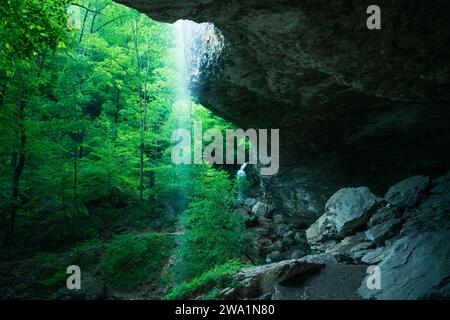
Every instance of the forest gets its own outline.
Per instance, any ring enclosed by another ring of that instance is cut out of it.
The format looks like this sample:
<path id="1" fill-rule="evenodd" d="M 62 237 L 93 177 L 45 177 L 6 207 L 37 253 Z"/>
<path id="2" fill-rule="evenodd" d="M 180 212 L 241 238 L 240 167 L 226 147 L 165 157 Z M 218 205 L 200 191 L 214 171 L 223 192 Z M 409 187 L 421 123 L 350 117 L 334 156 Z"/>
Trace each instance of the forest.
<path id="1" fill-rule="evenodd" d="M 0 227 L 2 236 L 0 260 L 7 277 L 2 280 L 0 298 L 46 299 L 58 297 L 58 289 L 66 287 L 66 268 L 71 265 L 79 266 L 86 286 L 108 286 L 108 298 L 162 299 L 187 288 L 192 280 L 206 273 L 215 274 L 236 270 L 243 264 L 240 258 L 245 250 L 245 224 L 240 216 L 230 214 L 236 207 L 236 170 L 226 166 L 213 166 L 205 163 L 193 166 L 173 164 L 171 160 L 172 132 L 178 128 L 191 128 L 193 121 L 202 121 L 205 130 L 213 127 L 223 131 L 234 126 L 193 101 L 188 93 L 184 55 L 177 43 L 179 37 L 173 25 L 156 22 L 141 13 L 108 0 L 86 0 L 75 3 L 65 0 L 7 0 L 0 5 L 1 16 L 0 149 Z"/>

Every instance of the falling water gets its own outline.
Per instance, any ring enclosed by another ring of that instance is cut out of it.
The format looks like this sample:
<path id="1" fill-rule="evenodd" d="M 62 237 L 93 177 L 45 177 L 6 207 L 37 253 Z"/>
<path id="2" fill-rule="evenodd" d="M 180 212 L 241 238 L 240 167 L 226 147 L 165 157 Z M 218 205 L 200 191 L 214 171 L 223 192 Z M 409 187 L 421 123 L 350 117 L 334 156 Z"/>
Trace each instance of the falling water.
<path id="1" fill-rule="evenodd" d="M 240 168 L 237 173 L 237 182 L 238 196 L 238 200 L 243 200 L 245 195 L 245 191 L 247 182 L 247 176 L 245 170 L 246 167 L 248 163 L 246 161 Z"/>
<path id="2" fill-rule="evenodd" d="M 177 45 L 176 49 L 177 65 L 179 79 L 177 89 L 177 100 L 174 107 L 174 110 L 176 118 L 176 127 L 177 129 L 181 128 L 190 130 L 191 116 L 192 108 L 191 97 L 189 87 L 189 67 L 186 55 L 186 43 L 188 42 L 187 38 L 189 34 L 186 24 L 180 20 L 174 24 L 176 35 Z"/>
<path id="3" fill-rule="evenodd" d="M 185 68 L 184 68 L 187 84 L 186 88 L 192 88 L 197 86 L 201 81 L 208 80 L 218 76 L 221 72 L 220 59 L 224 50 L 225 46 L 224 38 L 220 31 L 211 23 L 198 23 L 188 20 L 180 20 L 175 23 L 180 46 L 183 52 Z"/>
<path id="4" fill-rule="evenodd" d="M 245 169 L 248 163 L 247 162 L 243 164 L 240 168 L 237 173 L 237 177 L 240 178 L 246 179 L 246 174 Z"/>
<path id="5" fill-rule="evenodd" d="M 179 20 L 174 25 L 174 31 L 176 38 L 176 60 L 179 78 L 177 89 L 177 94 L 176 101 L 172 109 L 172 116 L 175 117 L 175 129 L 184 129 L 192 132 L 192 103 L 191 88 L 196 86 L 200 80 L 210 79 L 210 72 L 214 73 L 217 69 L 218 61 L 224 46 L 223 35 L 210 23 L 203 23 L 199 24 L 188 20 Z M 176 166 L 177 178 L 180 182 L 181 189 L 187 189 L 181 186 L 189 181 L 192 167 L 186 166 Z M 185 190 L 183 195 L 180 194 L 180 198 L 188 198 L 187 191 Z"/>

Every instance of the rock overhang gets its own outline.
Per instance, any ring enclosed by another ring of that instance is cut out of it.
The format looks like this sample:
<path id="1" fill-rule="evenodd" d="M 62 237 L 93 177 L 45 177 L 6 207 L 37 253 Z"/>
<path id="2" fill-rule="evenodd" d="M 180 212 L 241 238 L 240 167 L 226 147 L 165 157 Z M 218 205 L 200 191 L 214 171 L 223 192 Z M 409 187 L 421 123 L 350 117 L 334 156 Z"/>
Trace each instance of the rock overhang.
<path id="1" fill-rule="evenodd" d="M 280 128 L 282 163 L 296 163 L 310 159 L 316 163 L 331 161 L 336 169 L 355 176 L 355 168 L 365 167 L 363 175 L 384 171 L 404 171 L 388 180 L 385 185 L 412 173 L 440 174 L 449 167 L 450 117 L 450 4 L 443 0 L 425 2 L 417 0 L 405 1 L 377 1 L 382 11 L 382 30 L 367 30 L 366 24 L 368 1 L 345 0 L 327 1 L 261 0 L 237 1 L 195 0 L 136 1 L 116 0 L 139 10 L 160 21 L 171 22 L 181 19 L 214 23 L 225 37 L 226 49 L 220 60 L 220 75 L 209 64 L 192 85 L 193 95 L 204 105 L 219 115 L 243 128 Z"/>

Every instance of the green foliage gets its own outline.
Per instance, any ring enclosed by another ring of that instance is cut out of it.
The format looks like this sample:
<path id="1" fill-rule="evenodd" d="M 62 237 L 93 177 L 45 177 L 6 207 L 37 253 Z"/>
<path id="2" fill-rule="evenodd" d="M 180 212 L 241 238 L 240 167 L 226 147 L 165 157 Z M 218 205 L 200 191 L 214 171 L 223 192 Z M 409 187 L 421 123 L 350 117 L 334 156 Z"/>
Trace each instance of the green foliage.
<path id="1" fill-rule="evenodd" d="M 235 206 L 235 189 L 232 178 L 221 168 L 208 165 L 192 166 L 174 166 L 171 161 L 172 133 L 175 128 L 200 120 L 204 130 L 215 128 L 223 132 L 233 126 L 199 105 L 191 102 L 185 86 L 184 97 L 180 97 L 180 87 L 186 79 L 180 73 L 172 26 L 153 21 L 143 14 L 108 0 L 80 0 L 75 3 L 65 0 L 3 0 L 0 5 L 0 166 L 0 234 L 14 220 L 14 255 L 25 255 L 45 250 L 33 259 L 36 290 L 46 296 L 64 285 L 67 265 L 75 264 L 116 288 L 127 289 L 146 283 L 156 283 L 174 243 L 173 236 L 152 233 L 134 234 L 130 230 L 166 229 L 182 230 L 176 272 L 177 278 L 190 279 L 230 260 L 240 258 L 245 241 L 245 222 L 233 213 Z M 168 272 L 160 282 L 168 286 L 175 275 Z M 23 157 L 24 168 L 17 174 L 17 159 Z M 1 248 L 0 260 L 9 259 L 6 249 Z M 115 237 L 114 233 L 129 232 Z M 17 194 L 11 191 L 17 185 Z M 112 238 L 110 242 L 99 241 Z M 215 272 L 226 272 L 219 268 Z"/>
<path id="2" fill-rule="evenodd" d="M 69 0 L 3 0 L 0 5 L 0 15 L 2 18 L 0 22 L 0 32 L 1 36 L 0 49 L 0 62 L 1 78 L 14 76 L 15 68 L 16 59 L 23 59 L 27 61 L 38 54 L 47 47 L 54 48 L 64 45 L 64 41 L 67 40 L 68 32 L 66 27 L 67 21 L 66 8 Z"/>
<path id="3" fill-rule="evenodd" d="M 197 168 L 196 177 L 197 183 L 194 196 L 182 218 L 182 223 L 186 228 L 185 235 L 181 238 L 180 251 L 180 271 L 182 278 L 192 278 L 217 265 L 222 264 L 231 259 L 238 259 L 244 250 L 245 236 L 245 225 L 243 219 L 238 215 L 232 213 L 235 208 L 234 187 L 227 174 L 223 171 L 215 170 L 210 165 L 206 165 Z"/>
<path id="4" fill-rule="evenodd" d="M 137 286 L 143 283 L 149 283 L 158 281 L 160 273 L 170 254 L 173 243 L 173 236 L 167 235 L 159 235 L 152 233 L 140 235 L 127 234 L 116 236 L 111 243 L 107 246 L 101 262 L 96 269 L 103 279 L 116 287 L 124 289 L 129 289 Z"/>
<path id="5" fill-rule="evenodd" d="M 243 268 L 249 266 L 236 261 L 232 260 L 220 265 L 219 265 L 205 272 L 188 282 L 183 283 L 175 287 L 166 295 L 165 299 L 169 300 L 188 299 L 198 298 L 199 299 L 217 299 L 217 294 L 222 289 L 226 287 L 235 287 L 240 285 L 231 277 Z"/>
<path id="6" fill-rule="evenodd" d="M 36 279 L 34 291 L 45 298 L 58 289 L 64 287 L 67 279 L 66 268 L 70 265 L 79 265 L 83 274 L 91 274 L 100 278 L 107 284 L 115 288 L 127 290 L 145 283 L 159 284 L 159 278 L 161 271 L 173 249 L 174 239 L 173 235 L 160 235 L 153 233 L 136 234 L 131 232 L 114 237 L 110 242 L 104 243 L 97 240 L 87 241 L 76 246 L 65 254 L 43 253 L 37 255 L 33 258 L 35 266 L 32 276 Z"/>
<path id="7" fill-rule="evenodd" d="M 8 47 L 9 55 L 2 55 L 1 70 L 11 70 L 10 75 L 1 79 L 0 90 L 0 211 L 7 213 L 14 203 L 18 208 L 16 243 L 33 248 L 42 244 L 64 243 L 86 239 L 103 231 L 99 219 L 91 214 L 98 208 L 122 208 L 135 206 L 138 200 L 139 180 L 140 113 L 138 107 L 139 94 L 145 96 L 144 147 L 144 195 L 148 205 L 146 211 L 152 210 L 152 189 L 155 184 L 155 169 L 168 164 L 167 159 L 162 160 L 164 152 L 169 146 L 171 124 L 167 122 L 176 96 L 177 74 L 173 60 L 174 41 L 171 27 L 151 20 L 145 16 L 109 0 L 77 1 L 80 6 L 70 6 L 67 11 L 67 1 L 8 0 L 0 5 L 5 17 L 0 24 L 1 42 L 0 49 Z M 25 166 L 20 178 L 18 199 L 11 201 L 11 158 L 14 153 L 24 154 Z M 139 70 L 132 42 L 132 26 L 136 23 L 139 29 L 138 48 Z M 0 229 L 7 225 L 7 218 L 3 213 L 0 217 Z M 24 235 L 32 231 L 36 236 L 26 244 Z M 140 94 L 137 89 L 139 76 L 142 80 Z M 25 146 L 21 149 L 22 133 L 25 138 Z M 148 213 L 142 216 L 148 226 Z M 144 221 L 135 221 L 141 226 Z M 17 111 L 22 104 L 23 110 Z"/>
<path id="8" fill-rule="evenodd" d="M 65 271 L 69 265 L 78 265 L 84 273 L 94 270 L 96 265 L 98 264 L 103 253 L 106 245 L 96 240 L 92 240 L 83 243 L 73 248 L 67 254 L 59 253 L 39 253 L 33 257 L 34 268 L 33 271 L 33 278 L 36 279 L 33 289 L 39 297 L 48 297 L 55 291 L 65 286 L 68 275 Z"/>

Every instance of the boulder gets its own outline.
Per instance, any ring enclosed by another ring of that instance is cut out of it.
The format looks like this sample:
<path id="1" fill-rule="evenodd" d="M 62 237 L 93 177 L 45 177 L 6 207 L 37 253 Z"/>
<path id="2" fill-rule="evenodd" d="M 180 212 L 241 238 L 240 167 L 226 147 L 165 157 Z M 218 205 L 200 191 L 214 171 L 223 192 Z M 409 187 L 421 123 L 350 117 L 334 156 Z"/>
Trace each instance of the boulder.
<path id="1" fill-rule="evenodd" d="M 362 242 L 350 248 L 349 252 L 352 253 L 358 252 L 364 250 L 370 249 L 374 246 L 372 242 Z"/>
<path id="2" fill-rule="evenodd" d="M 264 228 L 271 229 L 273 225 L 271 220 L 266 218 L 262 216 L 252 216 L 257 224 Z"/>
<path id="3" fill-rule="evenodd" d="M 252 208 L 252 212 L 257 215 L 265 217 L 268 217 L 269 213 L 269 207 L 266 203 L 262 202 L 257 202 Z"/>
<path id="4" fill-rule="evenodd" d="M 352 247 L 348 252 L 348 256 L 356 263 L 360 263 L 363 256 L 373 251 L 374 244 L 371 242 L 362 242 Z"/>
<path id="5" fill-rule="evenodd" d="M 258 201 L 254 198 L 248 198 L 244 200 L 244 205 L 249 208 L 251 209 L 257 202 Z"/>
<path id="6" fill-rule="evenodd" d="M 430 181 L 429 177 L 417 175 L 404 180 L 393 186 L 389 189 L 385 196 L 385 200 L 392 204 L 396 206 L 403 207 L 411 207 L 417 204 L 418 201 L 422 196 L 427 187 L 430 185 Z"/>
<path id="7" fill-rule="evenodd" d="M 275 227 L 275 232 L 278 237 L 283 237 L 284 234 L 289 231 L 289 226 L 288 226 L 284 224 L 280 224 Z"/>
<path id="8" fill-rule="evenodd" d="M 333 234 L 333 226 L 328 219 L 327 215 L 325 213 L 315 221 L 306 231 L 306 237 L 308 241 L 312 248 L 317 247 L 318 244 L 326 239 L 330 238 Z"/>
<path id="9" fill-rule="evenodd" d="M 449 194 L 450 192 L 450 171 L 445 175 L 440 177 L 433 180 L 431 188 L 430 193 L 435 194 L 445 194 L 443 193 Z"/>
<path id="10" fill-rule="evenodd" d="M 434 180 L 428 191 L 429 178 L 417 176 L 407 182 L 399 183 L 408 186 L 416 185 L 416 187 L 403 188 L 411 191 L 396 194 L 403 195 L 405 200 L 397 203 L 417 206 L 413 208 L 407 208 L 403 216 L 405 221 L 398 237 L 386 241 L 386 247 L 379 248 L 369 253 L 362 258 L 362 262 L 369 264 L 378 263 L 381 273 L 381 290 L 369 290 L 364 281 L 359 289 L 359 293 L 365 298 L 372 299 L 407 299 L 450 298 L 450 247 L 448 243 L 450 236 L 450 217 L 448 209 L 450 205 L 450 188 L 449 179 L 445 176 Z"/>
<path id="11" fill-rule="evenodd" d="M 365 232 L 367 239 L 374 242 L 378 245 L 382 245 L 388 239 L 392 237 L 396 234 L 398 230 L 401 225 L 401 219 L 392 219 L 385 222 L 374 226 Z"/>
<path id="12" fill-rule="evenodd" d="M 450 299 L 450 248 L 447 243 L 450 238 L 450 230 L 436 230 L 432 232 L 419 232 L 413 235 L 403 237 L 394 243 L 392 247 L 386 252 L 384 257 L 379 264 L 381 275 L 381 290 L 371 290 L 367 288 L 366 281 L 364 281 L 358 291 L 364 298 L 371 299 L 416 299 L 439 298 Z"/>
<path id="13" fill-rule="evenodd" d="M 357 188 L 344 188 L 335 193 L 327 202 L 325 208 L 326 213 L 320 217 L 317 221 L 308 228 L 306 232 L 308 242 L 314 246 L 318 242 L 334 238 L 343 238 L 348 235 L 367 222 L 373 209 L 377 203 L 377 197 L 371 193 L 367 187 L 361 187 Z"/>
<path id="14" fill-rule="evenodd" d="M 243 219 L 245 223 L 248 228 L 256 226 L 259 224 L 259 219 L 255 216 L 251 215 L 247 209 L 243 208 L 239 208 L 234 211 L 234 214 L 241 217 Z M 264 227 L 264 225 L 262 225 L 260 226 Z"/>
<path id="15" fill-rule="evenodd" d="M 327 253 L 333 253 L 337 251 L 335 250 L 336 246 L 338 246 L 339 241 L 335 240 L 331 240 L 319 243 L 318 243 L 314 245 L 310 245 L 311 248 L 314 254 Z"/>
<path id="16" fill-rule="evenodd" d="M 301 243 L 305 241 L 305 239 L 304 234 L 303 236 L 300 232 L 296 232 L 294 236 L 295 241 L 299 243 Z"/>
<path id="17" fill-rule="evenodd" d="M 373 251 L 372 249 L 365 249 L 363 250 L 352 252 L 350 254 L 351 259 L 352 257 L 353 262 L 358 264 L 362 263 L 362 257 L 363 257 L 367 254 Z"/>
<path id="18" fill-rule="evenodd" d="M 283 242 L 281 241 L 276 241 L 271 245 L 270 245 L 269 249 L 275 251 L 282 251 L 283 249 Z"/>
<path id="19" fill-rule="evenodd" d="M 282 260 L 282 257 L 280 251 L 274 251 L 272 252 L 268 255 L 266 260 L 272 262 L 276 262 Z"/>
<path id="20" fill-rule="evenodd" d="M 377 197 L 371 193 L 369 188 L 365 187 L 361 187 L 357 188 L 344 188 L 335 193 L 326 203 L 325 208 L 327 218 L 331 221 L 336 233 L 338 237 L 343 237 L 349 234 L 368 221 L 371 210 L 377 204 Z"/>
<path id="21" fill-rule="evenodd" d="M 299 259 L 302 261 L 312 263 L 318 263 L 323 266 L 316 272 L 312 272 L 302 275 L 300 281 L 295 279 L 285 281 L 276 284 L 274 293 L 271 297 L 272 300 L 351 300 L 360 299 L 356 293 L 366 273 L 366 266 L 360 265 L 340 263 L 336 261 L 332 255 L 322 254 L 309 256 Z"/>
<path id="22" fill-rule="evenodd" d="M 306 255 L 301 251 L 299 250 L 294 250 L 291 254 L 291 259 L 299 259 L 303 257 L 304 256 Z"/>
<path id="23" fill-rule="evenodd" d="M 260 256 L 263 254 L 263 246 L 256 240 L 258 239 L 253 239 L 250 244 L 250 246 L 252 254 L 253 254 L 259 257 Z"/>
<path id="24" fill-rule="evenodd" d="M 362 242 L 366 241 L 364 233 L 360 232 L 356 234 L 351 236 L 348 236 L 341 240 L 336 242 L 337 241 L 331 241 L 324 243 L 324 248 L 326 248 L 326 252 L 332 253 L 336 253 L 342 255 L 348 255 L 348 254 L 353 247 L 361 243 Z"/>
<path id="25" fill-rule="evenodd" d="M 430 190 L 428 194 L 422 200 L 417 209 L 420 212 L 424 212 L 429 218 L 430 216 L 429 212 L 435 212 L 433 213 L 441 212 L 445 212 L 450 205 L 450 173 L 447 175 L 434 180 Z M 440 218 L 440 216 L 432 213 L 431 217 L 432 216 L 438 219 Z"/>
<path id="26" fill-rule="evenodd" d="M 269 235 L 270 233 L 268 229 L 266 228 L 258 228 L 260 227 L 256 228 L 255 227 L 254 231 L 256 234 L 262 237 L 265 237 Z"/>
<path id="27" fill-rule="evenodd" d="M 235 300 L 236 298 L 237 291 L 236 288 L 230 287 L 228 287 L 224 289 L 218 294 L 218 297 L 222 298 L 224 300 Z"/>
<path id="28" fill-rule="evenodd" d="M 381 208 L 375 212 L 373 214 L 369 221 L 369 226 L 374 226 L 378 224 L 382 223 L 391 219 L 399 217 L 401 212 L 398 207 L 393 206 L 388 204 L 387 206 Z"/>
<path id="29" fill-rule="evenodd" d="M 286 260 L 280 262 L 244 269 L 234 276 L 236 280 L 240 282 L 241 286 L 238 288 L 239 294 L 242 298 L 253 298 L 274 292 L 276 284 L 283 282 L 306 273 L 317 271 L 324 266 L 320 263 L 297 260 Z"/>
<path id="30" fill-rule="evenodd" d="M 388 247 L 380 247 L 374 250 L 371 250 L 365 254 L 361 257 L 361 262 L 365 263 L 369 265 L 373 265 L 379 262 L 384 258 L 388 251 Z"/>

